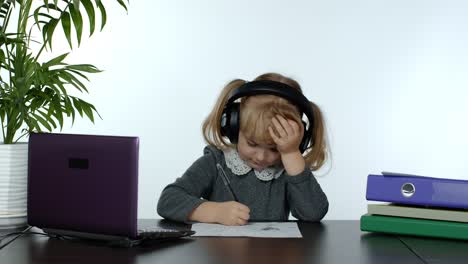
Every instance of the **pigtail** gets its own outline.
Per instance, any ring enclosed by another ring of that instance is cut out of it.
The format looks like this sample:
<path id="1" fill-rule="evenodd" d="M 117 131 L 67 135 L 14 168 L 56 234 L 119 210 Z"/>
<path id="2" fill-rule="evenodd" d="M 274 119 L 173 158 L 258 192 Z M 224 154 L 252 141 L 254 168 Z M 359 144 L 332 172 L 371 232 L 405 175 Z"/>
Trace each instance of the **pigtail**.
<path id="1" fill-rule="evenodd" d="M 319 107 L 314 103 L 310 102 L 313 111 L 314 121 L 312 132 L 312 145 L 308 147 L 306 156 L 304 156 L 306 163 L 313 171 L 317 170 L 324 164 L 327 157 L 327 147 L 325 135 L 325 124 L 324 120 L 323 115 Z"/>
<path id="2" fill-rule="evenodd" d="M 233 90 L 243 85 L 246 81 L 239 79 L 235 79 L 227 84 L 223 89 L 220 94 L 211 112 L 208 116 L 204 121 L 202 125 L 202 129 L 203 137 L 206 143 L 221 149 L 232 146 L 221 134 L 221 118 L 224 107 L 226 104 L 229 96 Z"/>

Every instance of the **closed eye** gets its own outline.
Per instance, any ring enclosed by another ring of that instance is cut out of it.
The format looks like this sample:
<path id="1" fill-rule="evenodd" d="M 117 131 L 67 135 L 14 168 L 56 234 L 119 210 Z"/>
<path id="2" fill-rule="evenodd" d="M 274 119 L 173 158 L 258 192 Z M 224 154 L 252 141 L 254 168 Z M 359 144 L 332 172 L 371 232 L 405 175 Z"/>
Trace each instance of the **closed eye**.
<path id="1" fill-rule="evenodd" d="M 258 145 L 256 143 L 251 141 L 247 141 L 247 144 L 251 147 L 255 147 Z"/>

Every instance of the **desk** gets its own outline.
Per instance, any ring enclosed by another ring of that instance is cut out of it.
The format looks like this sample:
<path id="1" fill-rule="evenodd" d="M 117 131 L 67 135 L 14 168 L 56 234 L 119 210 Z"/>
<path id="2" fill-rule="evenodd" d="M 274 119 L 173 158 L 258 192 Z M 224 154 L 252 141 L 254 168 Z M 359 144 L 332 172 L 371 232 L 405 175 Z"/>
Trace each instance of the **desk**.
<path id="1" fill-rule="evenodd" d="M 0 237 L 7 234 L 15 232 L 19 232 L 23 231 L 26 227 L 22 227 L 24 228 L 16 229 L 0 229 Z M 11 235 L 13 236 L 9 236 L 0 241 L 0 248 L 8 244 L 18 236 L 20 235 Z"/>
<path id="2" fill-rule="evenodd" d="M 129 264 L 156 263 L 228 263 L 265 263 L 270 264 L 279 263 L 283 264 L 288 263 L 377 263 L 381 264 L 390 263 L 425 263 L 422 258 L 427 257 L 431 259 L 426 263 L 457 263 L 452 260 L 465 263 L 468 258 L 468 242 L 434 239 L 422 239 L 410 237 L 402 238 L 398 236 L 360 232 L 358 220 L 328 220 L 321 223 L 310 223 L 298 222 L 303 238 L 240 238 L 192 237 L 169 241 L 162 241 L 135 248 L 111 248 L 63 240 L 59 240 L 37 235 L 25 235 L 18 238 L 0 251 L 0 262 L 17 264 L 66 263 L 92 264 L 97 263 Z M 439 252 L 448 249 L 449 253 L 452 257 Z"/>
<path id="3" fill-rule="evenodd" d="M 444 263 L 457 264 L 464 264 L 468 263 L 468 242 L 459 240 L 433 239 L 429 239 L 414 237 L 407 236 L 405 237 L 401 236 L 400 238 L 402 242 L 406 244 L 412 251 L 423 259 L 424 259 L 425 263 L 431 264 L 434 263 L 440 264 Z"/>

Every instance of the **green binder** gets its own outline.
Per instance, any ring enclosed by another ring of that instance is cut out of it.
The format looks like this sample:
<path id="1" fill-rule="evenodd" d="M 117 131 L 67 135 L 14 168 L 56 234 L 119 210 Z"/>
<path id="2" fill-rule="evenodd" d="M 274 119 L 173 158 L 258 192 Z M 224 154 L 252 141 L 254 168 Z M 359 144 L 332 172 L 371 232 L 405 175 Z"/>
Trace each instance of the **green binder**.
<path id="1" fill-rule="evenodd" d="M 362 231 L 378 232 L 407 235 L 422 236 L 468 240 L 468 223 L 434 220 L 425 219 L 407 218 L 390 216 L 386 216 L 365 214 L 366 215 L 361 216 L 360 227 Z"/>

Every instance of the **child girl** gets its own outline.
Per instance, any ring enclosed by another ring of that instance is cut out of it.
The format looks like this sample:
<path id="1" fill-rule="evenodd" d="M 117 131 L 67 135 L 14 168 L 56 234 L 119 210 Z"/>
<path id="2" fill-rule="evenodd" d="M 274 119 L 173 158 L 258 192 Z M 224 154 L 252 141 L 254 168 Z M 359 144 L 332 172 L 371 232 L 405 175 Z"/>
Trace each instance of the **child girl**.
<path id="1" fill-rule="evenodd" d="M 328 211 L 328 200 L 312 173 L 323 165 L 326 159 L 326 147 L 323 117 L 319 108 L 303 96 L 299 83 L 278 73 L 268 73 L 259 76 L 252 82 L 236 79 L 226 85 L 212 111 L 203 124 L 203 136 L 208 145 L 204 150 L 204 154 L 190 166 L 182 176 L 164 189 L 160 196 L 157 208 L 159 215 L 168 219 L 184 222 L 192 221 L 230 225 L 243 225 L 250 221 L 287 221 L 290 211 L 298 220 L 311 221 L 320 221 Z M 302 121 L 302 113 L 307 114 L 308 124 Z M 234 102 L 239 97 L 240 103 Z"/>

